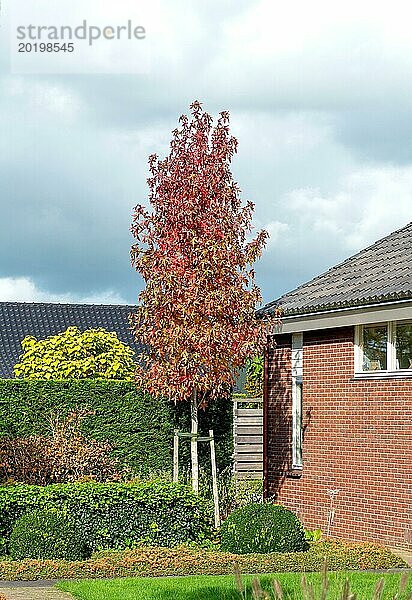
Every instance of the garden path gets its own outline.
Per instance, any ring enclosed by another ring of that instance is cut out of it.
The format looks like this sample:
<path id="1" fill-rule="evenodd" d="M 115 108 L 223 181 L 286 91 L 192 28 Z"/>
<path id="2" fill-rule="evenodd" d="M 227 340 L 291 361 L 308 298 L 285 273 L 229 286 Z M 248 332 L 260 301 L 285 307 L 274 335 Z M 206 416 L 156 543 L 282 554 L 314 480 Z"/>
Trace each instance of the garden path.
<path id="1" fill-rule="evenodd" d="M 60 591 L 53 587 L 48 587 L 22 586 L 17 587 L 8 587 L 10 588 L 2 587 L 0 590 L 0 599 L 13 600 L 73 600 L 73 597 L 68 593 Z"/>

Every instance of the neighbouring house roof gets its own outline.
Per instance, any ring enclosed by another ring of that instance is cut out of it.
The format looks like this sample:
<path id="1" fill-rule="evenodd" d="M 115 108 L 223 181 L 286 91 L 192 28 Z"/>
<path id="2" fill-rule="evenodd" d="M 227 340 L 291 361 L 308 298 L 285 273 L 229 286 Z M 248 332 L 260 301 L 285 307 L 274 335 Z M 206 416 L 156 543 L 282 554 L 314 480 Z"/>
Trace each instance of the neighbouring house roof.
<path id="1" fill-rule="evenodd" d="M 308 282 L 289 292 L 264 307 L 258 312 L 261 316 L 272 313 L 276 308 L 281 308 L 284 316 L 300 315 L 322 311 L 331 311 L 371 304 L 389 303 L 398 300 L 412 299 L 412 222 L 404 227 L 394 232 Z"/>
<path id="2" fill-rule="evenodd" d="M 135 342 L 129 329 L 128 316 L 136 307 L 129 305 L 95 305 L 73 304 L 37 303 L 0 302 L 0 378 L 13 378 L 13 368 L 22 352 L 21 342 L 26 336 L 30 335 L 40 339 L 63 332 L 70 326 L 76 326 L 82 331 L 93 328 L 103 328 L 111 332 L 115 332 L 120 340 L 130 346 L 139 354 L 141 346 Z"/>

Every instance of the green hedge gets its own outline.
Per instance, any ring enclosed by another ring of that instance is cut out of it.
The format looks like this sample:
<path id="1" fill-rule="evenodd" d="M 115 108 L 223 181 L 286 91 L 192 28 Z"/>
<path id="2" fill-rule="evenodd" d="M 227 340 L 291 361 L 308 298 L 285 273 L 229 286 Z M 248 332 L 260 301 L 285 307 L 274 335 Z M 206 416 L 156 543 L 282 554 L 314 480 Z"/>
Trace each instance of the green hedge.
<path id="1" fill-rule="evenodd" d="M 25 380 L 0 380 L 0 436 L 16 437 L 47 433 L 50 427 L 50 417 L 58 412 L 64 414 L 78 408 L 86 408 L 95 411 L 95 415 L 85 420 L 82 427 L 85 434 L 99 440 L 108 440 L 115 449 L 113 454 L 136 472 L 144 475 L 155 471 L 171 469 L 171 457 L 173 429 L 178 428 L 183 431 L 189 431 L 190 425 L 189 403 L 180 403 L 175 407 L 172 402 L 153 398 L 136 390 L 134 383 L 118 381 L 82 380 L 47 381 Z M 199 410 L 199 428 L 202 433 L 207 433 L 210 428 L 214 430 L 216 442 L 216 455 L 220 471 L 230 464 L 233 450 L 232 425 L 233 416 L 232 402 L 229 398 L 217 400 L 205 410 Z M 209 447 L 205 444 L 199 444 L 201 465 L 209 465 Z M 189 463 L 189 442 L 181 442 L 181 465 Z"/>
<path id="2" fill-rule="evenodd" d="M 209 502 L 195 495 L 188 487 L 178 484 L 159 482 L 118 484 L 120 483 L 86 483 L 58 484 L 46 486 L 34 486 L 19 484 L 8 486 L 0 486 L 0 554 L 7 552 L 10 538 L 15 522 L 23 515 L 35 511 L 46 509 L 62 509 L 77 526 L 90 552 L 100 548 L 125 548 L 141 543 L 170 546 L 189 541 L 200 541 L 209 535 L 211 530 L 211 507 Z"/>

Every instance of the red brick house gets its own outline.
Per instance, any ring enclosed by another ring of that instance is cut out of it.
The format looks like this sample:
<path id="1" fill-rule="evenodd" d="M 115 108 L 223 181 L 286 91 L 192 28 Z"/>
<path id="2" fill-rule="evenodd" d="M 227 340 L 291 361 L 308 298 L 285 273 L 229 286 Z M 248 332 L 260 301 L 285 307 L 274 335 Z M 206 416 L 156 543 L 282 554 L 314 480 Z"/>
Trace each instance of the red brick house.
<path id="1" fill-rule="evenodd" d="M 355 540 L 376 541 L 399 547 L 412 547 L 412 222 L 328 271 L 264 307 L 260 313 L 269 314 L 280 306 L 283 311 L 282 325 L 275 336 L 276 344 L 268 344 L 265 363 L 264 422 L 264 493 L 297 512 L 307 528 L 319 528 L 333 536 Z"/>

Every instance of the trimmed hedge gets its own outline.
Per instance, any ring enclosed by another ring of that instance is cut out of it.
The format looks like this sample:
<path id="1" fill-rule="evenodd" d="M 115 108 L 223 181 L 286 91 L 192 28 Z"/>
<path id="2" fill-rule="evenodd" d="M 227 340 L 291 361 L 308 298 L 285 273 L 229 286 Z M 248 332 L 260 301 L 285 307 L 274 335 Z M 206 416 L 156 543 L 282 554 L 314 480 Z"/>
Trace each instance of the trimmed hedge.
<path id="1" fill-rule="evenodd" d="M 134 383 L 122 381 L 80 380 L 40 381 L 34 380 L 0 379 L 0 437 L 25 437 L 31 435 L 46 435 L 50 428 L 50 417 L 58 413 L 65 415 L 73 410 L 90 409 L 96 414 L 84 420 L 82 427 L 83 432 L 94 439 L 107 441 L 114 447 L 113 454 L 123 464 L 144 475 L 162 470 L 172 470 L 172 441 L 174 428 L 190 432 L 190 403 L 180 402 L 176 407 L 169 401 L 153 398 L 136 390 Z M 209 429 L 213 429 L 216 441 L 216 458 L 219 471 L 231 464 L 233 448 L 232 426 L 233 420 L 233 407 L 231 398 L 214 401 L 206 410 L 199 410 L 199 431 L 207 435 Z M 200 465 L 210 465 L 208 444 L 199 444 Z M 190 444 L 182 442 L 180 450 L 182 465 L 189 464 Z"/>
<path id="2" fill-rule="evenodd" d="M 51 509 L 64 510 L 79 530 L 90 553 L 100 548 L 122 548 L 135 546 L 142 543 L 166 546 L 172 546 L 191 541 L 199 542 L 210 535 L 212 526 L 212 510 L 209 502 L 195 495 L 188 487 L 177 484 L 160 482 L 144 483 L 102 483 L 88 482 L 42 486 L 33 486 L 20 484 L 9 486 L 0 486 L 0 555 L 7 553 L 11 533 L 16 522 L 21 516 L 36 510 Z"/>
<path id="3" fill-rule="evenodd" d="M 268 503 L 251 503 L 234 510 L 222 524 L 221 529 L 222 540 L 221 544 L 222 550 L 238 554 L 281 552 L 297 552 L 307 550 L 308 546 L 302 524 L 293 512 L 280 505 Z"/>
<path id="4" fill-rule="evenodd" d="M 388 550 L 376 544 L 345 543 L 339 542 L 321 542 L 312 545 L 307 552 L 239 555 L 194 549 L 183 546 L 175 548 L 144 547 L 120 552 L 100 552 L 87 561 L 76 562 L 60 561 L 36 561 L 32 560 L 0 562 L 0 579 L 5 580 L 75 579 L 147 576 L 214 575 L 233 574 L 236 564 L 242 573 L 306 572 L 321 571 L 326 558 L 329 571 L 401 568 L 407 566 L 403 560 L 395 556 Z"/>
<path id="5" fill-rule="evenodd" d="M 70 520 L 64 512 L 53 509 L 46 509 L 25 514 L 16 521 L 10 538 L 10 555 L 15 560 L 20 560 L 28 558 L 43 560 L 51 559 L 82 560 L 90 556 L 80 530 Z"/>

